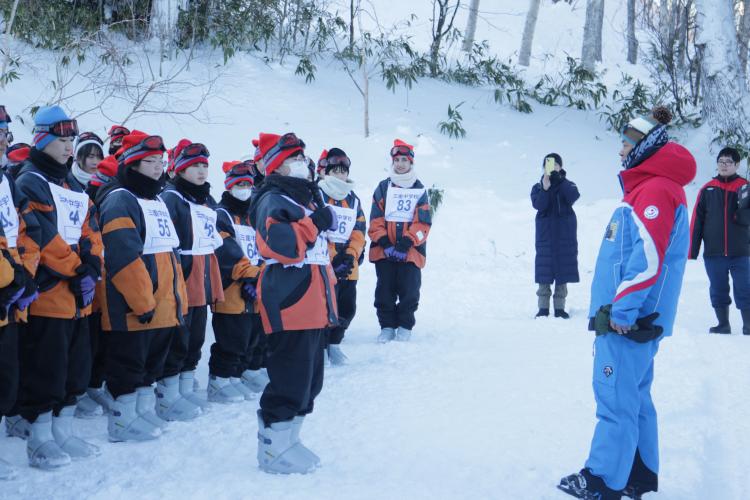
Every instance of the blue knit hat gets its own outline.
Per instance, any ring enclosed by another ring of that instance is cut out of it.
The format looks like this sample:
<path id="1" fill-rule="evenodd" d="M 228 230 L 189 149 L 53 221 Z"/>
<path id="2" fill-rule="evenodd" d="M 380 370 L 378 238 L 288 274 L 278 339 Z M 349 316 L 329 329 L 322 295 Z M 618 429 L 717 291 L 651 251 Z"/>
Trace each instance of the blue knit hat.
<path id="1" fill-rule="evenodd" d="M 35 126 L 50 126 L 62 121 L 66 121 L 71 120 L 62 108 L 58 106 L 40 107 L 35 116 Z M 36 132 L 33 138 L 33 145 L 37 150 L 41 151 L 58 137 L 49 132 Z"/>
<path id="2" fill-rule="evenodd" d="M 9 127 L 9 123 L 12 121 L 9 114 L 6 109 L 4 105 L 0 105 L 0 129 L 2 129 L 7 130 Z"/>

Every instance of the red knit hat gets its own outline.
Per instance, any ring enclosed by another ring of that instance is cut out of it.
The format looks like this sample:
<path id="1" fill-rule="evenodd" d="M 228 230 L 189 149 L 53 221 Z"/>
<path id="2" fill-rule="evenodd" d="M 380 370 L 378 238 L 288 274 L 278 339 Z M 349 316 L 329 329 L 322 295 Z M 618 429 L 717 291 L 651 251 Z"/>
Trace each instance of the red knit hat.
<path id="1" fill-rule="evenodd" d="M 162 155 L 166 151 L 160 136 L 151 136 L 142 131 L 134 130 L 122 139 L 122 145 L 115 155 L 118 158 L 122 161 L 124 165 L 129 165 L 141 160 L 149 156 Z M 148 142 L 145 140 L 151 138 Z"/>
<path id="2" fill-rule="evenodd" d="M 252 144 L 254 148 L 253 161 L 257 163 L 261 158 L 262 156 L 259 146 L 259 141 L 257 138 L 252 140 Z"/>
<path id="3" fill-rule="evenodd" d="M 90 183 L 95 186 L 102 186 L 109 178 L 113 177 L 117 174 L 118 166 L 118 161 L 114 155 L 109 155 L 97 165 L 97 170 L 91 178 Z"/>
<path id="4" fill-rule="evenodd" d="M 21 163 L 25 161 L 29 158 L 31 148 L 28 144 L 22 143 L 16 143 L 7 148 L 6 155 L 9 161 L 15 164 Z"/>
<path id="5" fill-rule="evenodd" d="M 199 143 L 195 143 L 187 139 L 181 139 L 178 143 L 172 150 L 173 156 L 171 155 L 172 170 L 176 174 L 196 164 L 201 163 L 208 164 L 208 159 L 210 155 L 206 147 Z M 197 150 L 196 152 L 191 151 L 193 148 Z"/>
<path id="6" fill-rule="evenodd" d="M 234 169 L 239 165 L 247 163 L 240 161 L 223 162 L 222 169 L 226 176 L 224 183 L 226 190 L 230 190 L 232 187 L 241 182 L 249 182 L 250 184 L 254 184 L 254 179 L 252 175 L 250 164 L 246 165 L 241 168 Z"/>
<path id="7" fill-rule="evenodd" d="M 286 159 L 304 151 L 304 142 L 298 139 L 293 133 L 289 133 L 282 136 L 275 134 L 271 134 L 261 133 L 259 139 L 259 147 L 265 170 L 265 175 L 267 176 L 276 170 Z M 298 145 L 284 147 L 279 143 L 286 137 L 291 144 L 295 138 Z"/>
<path id="8" fill-rule="evenodd" d="M 398 138 L 394 140 L 393 146 L 391 149 L 390 154 L 392 158 L 400 155 L 408 157 L 413 164 L 414 157 L 414 147 Z"/>

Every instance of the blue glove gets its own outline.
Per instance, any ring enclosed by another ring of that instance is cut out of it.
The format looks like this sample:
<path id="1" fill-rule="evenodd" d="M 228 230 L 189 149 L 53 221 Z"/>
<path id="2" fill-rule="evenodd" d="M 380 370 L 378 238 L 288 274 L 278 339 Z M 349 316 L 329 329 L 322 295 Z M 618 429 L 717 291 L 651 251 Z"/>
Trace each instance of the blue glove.
<path id="1" fill-rule="evenodd" d="M 83 275 L 79 275 L 73 278 L 70 282 L 71 289 L 79 300 L 79 307 L 85 307 L 90 305 L 93 301 L 95 291 L 96 281 L 88 273 Z"/>
<path id="2" fill-rule="evenodd" d="M 36 289 L 32 294 L 28 296 L 22 296 L 16 301 L 15 305 L 20 311 L 24 311 L 33 302 L 38 298 L 39 294 Z"/>
<path id="3" fill-rule="evenodd" d="M 251 281 L 245 281 L 241 286 L 241 295 L 243 299 L 250 303 L 254 302 L 257 297 L 256 283 Z"/>
<path id="4" fill-rule="evenodd" d="M 384 252 L 387 258 L 390 260 L 398 262 L 405 262 L 407 257 L 407 252 L 405 252 L 398 250 L 394 247 L 387 247 Z"/>

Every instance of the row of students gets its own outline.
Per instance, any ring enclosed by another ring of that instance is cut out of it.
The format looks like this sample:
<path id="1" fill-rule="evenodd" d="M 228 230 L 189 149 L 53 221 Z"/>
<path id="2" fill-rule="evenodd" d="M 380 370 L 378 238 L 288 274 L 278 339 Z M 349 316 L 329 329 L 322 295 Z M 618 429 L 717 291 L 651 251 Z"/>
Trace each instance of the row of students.
<path id="1" fill-rule="evenodd" d="M 188 420 L 199 416 L 208 403 L 194 393 L 194 375 L 204 342 L 208 306 L 212 308 L 216 343 L 210 348 L 208 401 L 231 402 L 249 399 L 260 390 L 258 459 L 262 469 L 272 472 L 309 472 L 321 461 L 299 441 L 299 430 L 322 387 L 324 354 L 337 365 L 346 359 L 339 346 L 356 309 L 356 284 L 365 246 L 365 216 L 348 176 L 351 161 L 341 149 L 331 148 L 318 161 L 322 179 L 317 184 L 302 141 L 293 134 L 260 134 L 254 161 L 224 163 L 225 191 L 218 205 L 211 197 L 207 177 L 209 151 L 204 145 L 183 140 L 169 152 L 168 181 L 162 169 L 165 147 L 160 137 L 114 126 L 110 131 L 110 155 L 102 160 L 104 143 L 92 133 L 78 134 L 77 125 L 58 107 L 42 108 L 36 116 L 34 144 L 18 171 L 19 203 L 15 213 L 30 219 L 29 234 L 15 239 L 27 246 L 12 263 L 27 270 L 14 277 L 24 289 L 3 288 L 17 315 L 31 303 L 31 314 L 16 363 L 2 363 L 12 369 L 19 359 L 25 368 L 15 408 L 3 409 L 9 434 L 26 438 L 31 466 L 54 469 L 74 459 L 98 455 L 98 448 L 72 435 L 72 416 L 95 417 L 101 404 L 107 414 L 110 441 L 156 439 L 170 420 Z M 398 141 L 391 152 L 394 168 L 391 180 L 382 182 L 373 200 L 370 255 L 378 270 L 380 295 L 376 299 L 382 329 L 380 339 L 406 338 L 413 325 L 426 237 L 430 225 L 428 200 L 413 168 L 414 148 Z M 16 348 L 3 349 L 3 357 L 12 358 Z M 68 161 L 74 151 L 76 160 L 71 170 Z M 388 277 L 379 270 L 388 267 L 392 274 Z M 60 329 L 65 335 L 49 335 Z"/>

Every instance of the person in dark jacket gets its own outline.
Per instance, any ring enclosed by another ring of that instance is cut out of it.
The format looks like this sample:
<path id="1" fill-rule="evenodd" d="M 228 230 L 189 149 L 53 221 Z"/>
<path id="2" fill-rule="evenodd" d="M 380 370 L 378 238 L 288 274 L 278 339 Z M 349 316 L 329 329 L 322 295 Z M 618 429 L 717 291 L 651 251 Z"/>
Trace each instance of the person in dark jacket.
<path id="1" fill-rule="evenodd" d="M 258 461 L 262 470 L 273 473 L 308 473 L 320 464 L 320 459 L 299 441 L 299 434 L 305 417 L 313 411 L 314 400 L 322 389 L 324 370 L 323 350 L 325 330 L 337 323 L 337 307 L 334 287 L 336 280 L 329 258 L 326 232 L 337 227 L 335 211 L 324 204 L 317 185 L 309 181 L 308 161 L 304 156 L 304 142 L 291 132 L 285 135 L 261 134 L 260 143 L 266 176 L 250 207 L 250 223 L 255 228 L 258 250 L 265 262 L 258 284 L 258 298 L 264 330 L 268 337 L 266 364 L 270 381 L 263 392 L 258 413 Z"/>
<path id="2" fill-rule="evenodd" d="M 214 209 L 215 203 L 210 194 L 210 185 L 207 181 L 209 152 L 205 146 L 183 138 L 171 152 L 173 180 L 167 183 L 162 195 L 176 228 L 180 241 L 180 256 L 187 294 L 189 308 L 181 334 L 173 337 L 162 380 L 157 385 L 157 395 L 179 376 L 179 392 L 182 397 L 197 406 L 197 415 L 208 408 L 209 403 L 194 392 L 195 370 L 200 359 L 208 318 L 208 306 L 224 300 L 220 268 L 214 251 L 223 244 L 223 240 L 216 228 L 217 213 Z M 169 419 L 168 412 L 160 415 Z"/>
<path id="3" fill-rule="evenodd" d="M 381 330 L 377 340 L 380 344 L 394 341 L 409 341 L 415 322 L 415 313 L 418 307 L 421 285 L 421 271 L 426 264 L 427 241 L 432 223 L 432 217 L 427 192 L 417 175 L 414 163 L 414 147 L 396 138 L 390 152 L 391 162 L 391 172 L 388 178 L 381 181 L 373 193 L 368 234 L 370 238 L 369 261 L 375 264 L 377 279 L 375 294 L 375 305 Z"/>
<path id="4" fill-rule="evenodd" d="M 222 166 L 226 176 L 224 185 L 226 190 L 217 206 L 217 229 L 225 242 L 215 251 L 221 273 L 224 301 L 213 305 L 212 324 L 215 338 L 209 361 L 209 381 L 207 391 L 209 402 L 231 403 L 253 398 L 256 392 L 242 382 L 245 358 L 249 350 L 253 350 L 263 332 L 254 318 L 256 305 L 256 287 L 260 266 L 255 238 L 255 231 L 250 224 L 249 217 L 253 180 L 251 168 L 252 160 L 244 162 L 237 161 L 225 162 Z"/>
<path id="5" fill-rule="evenodd" d="M 717 325 L 709 329 L 710 333 L 731 334 L 731 328 L 729 322 L 730 291 L 729 276 L 731 274 L 734 290 L 735 305 L 741 312 L 743 320 L 743 334 L 750 335 L 750 200 L 747 189 L 748 181 L 736 174 L 741 160 L 739 152 L 735 148 L 726 147 L 720 151 L 717 157 L 718 175 L 700 189 L 694 209 L 691 224 L 691 242 L 689 259 L 697 259 L 702 242 L 704 246 L 703 253 L 705 267 L 710 281 L 709 295 L 718 321 Z M 740 199 L 740 192 L 745 195 Z"/>
<path id="6" fill-rule="evenodd" d="M 84 394 L 90 378 L 91 362 L 88 317 L 91 313 L 95 287 L 101 275 L 103 250 L 93 204 L 72 176 L 69 167 L 73 151 L 73 141 L 78 132 L 77 125 L 59 106 L 40 108 L 35 117 L 33 148 L 16 181 L 18 189 L 29 201 L 29 207 L 36 217 L 40 227 L 37 242 L 41 256 L 35 279 L 40 295 L 31 305 L 28 325 L 22 339 L 21 388 L 19 395 L 20 414 L 32 425 L 27 446 L 30 465 L 43 469 L 54 468 L 69 464 L 71 458 L 91 457 L 100 454 L 97 447 L 73 435 L 72 424 L 77 398 Z"/>
<path id="7" fill-rule="evenodd" d="M 143 441 L 158 438 L 167 424 L 155 414 L 157 408 L 153 384 L 162 373 L 171 340 L 177 335 L 187 309 L 181 268 L 176 251 L 180 241 L 166 205 L 159 195 L 165 180 L 162 157 L 165 150 L 162 138 L 134 130 L 123 139 L 123 150 L 117 176 L 98 191 L 97 196 L 104 243 L 110 250 L 105 253 L 104 291 L 101 296 L 102 327 L 108 339 L 106 355 L 105 376 L 107 389 L 114 399 L 108 418 L 109 441 Z M 178 399 L 178 388 L 175 382 L 158 404 Z M 169 416 L 177 416 L 172 407 Z"/>
<path id="8" fill-rule="evenodd" d="M 354 182 L 349 179 L 350 160 L 344 151 L 338 148 L 331 148 L 319 162 L 323 169 L 317 173 L 323 177 L 318 184 L 323 192 L 325 201 L 337 212 L 339 225 L 336 230 L 328 233 L 329 251 L 332 266 L 337 278 L 336 288 L 339 324 L 327 331 L 327 356 L 332 365 L 344 365 L 348 357 L 341 351 L 340 345 L 344 338 L 345 333 L 356 312 L 356 289 L 359 276 L 359 267 L 363 260 L 363 254 L 366 242 L 366 221 L 361 202 L 353 190 Z"/>
<path id="9" fill-rule="evenodd" d="M 576 184 L 566 178 L 566 172 L 562 167 L 562 158 L 555 152 L 544 157 L 543 168 L 548 160 L 554 161 L 554 169 L 545 172 L 540 182 L 534 185 L 531 192 L 532 205 L 537 210 L 536 221 L 536 240 L 535 281 L 538 285 L 538 311 L 535 317 L 545 317 L 549 315 L 550 301 L 552 294 L 552 283 L 554 283 L 554 316 L 566 319 L 570 316 L 565 310 L 568 283 L 577 283 L 579 279 L 577 256 L 578 252 L 577 239 L 577 220 L 573 205 L 580 195 Z"/>

